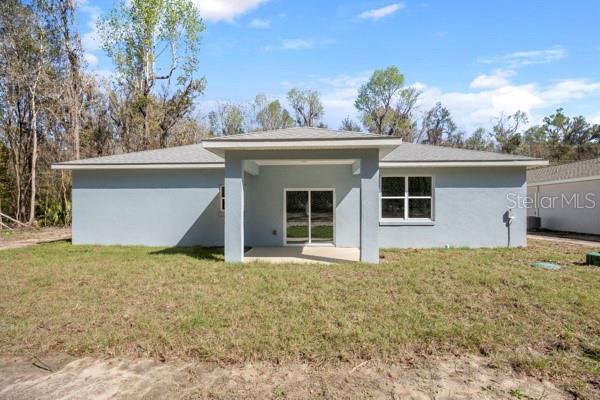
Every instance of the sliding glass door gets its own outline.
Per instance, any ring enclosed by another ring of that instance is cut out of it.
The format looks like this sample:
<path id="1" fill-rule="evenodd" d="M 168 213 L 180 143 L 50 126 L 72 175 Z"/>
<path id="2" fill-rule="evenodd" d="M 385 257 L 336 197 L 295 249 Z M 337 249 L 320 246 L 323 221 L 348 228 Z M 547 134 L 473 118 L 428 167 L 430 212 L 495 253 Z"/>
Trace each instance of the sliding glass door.
<path id="1" fill-rule="evenodd" d="M 334 244 L 334 214 L 335 206 L 334 191 L 330 189 L 289 189 L 285 191 L 285 202 L 286 244 L 297 244 L 301 245 L 312 244 Z"/>
<path id="2" fill-rule="evenodd" d="M 291 190 L 286 192 L 286 242 L 289 244 L 305 244 L 310 243 L 309 222 L 309 191 L 301 191 Z"/>

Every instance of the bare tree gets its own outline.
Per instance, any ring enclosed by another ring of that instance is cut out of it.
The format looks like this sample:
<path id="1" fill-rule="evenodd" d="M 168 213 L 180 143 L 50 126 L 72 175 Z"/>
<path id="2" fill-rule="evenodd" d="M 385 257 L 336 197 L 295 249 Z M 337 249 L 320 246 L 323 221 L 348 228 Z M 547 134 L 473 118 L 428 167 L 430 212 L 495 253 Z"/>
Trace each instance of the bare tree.
<path id="1" fill-rule="evenodd" d="M 296 115 L 296 120 L 299 125 L 311 127 L 318 125 L 324 114 L 324 109 L 319 97 L 319 93 L 314 90 L 304 90 L 293 88 L 288 92 L 287 96 L 288 100 Z"/>
<path id="2" fill-rule="evenodd" d="M 358 124 L 348 116 L 341 122 L 340 129 L 339 127 L 340 130 L 349 131 L 361 132 L 362 130 L 359 124 Z"/>
<path id="3" fill-rule="evenodd" d="M 68 109 L 70 136 L 73 142 L 73 155 L 75 159 L 80 159 L 80 141 L 82 102 L 81 98 L 83 93 L 81 73 L 81 66 L 82 52 L 80 38 L 76 31 L 72 32 L 75 25 L 75 8 L 73 0 L 56 0 L 58 3 L 58 12 L 65 53 L 69 65 L 67 79 L 65 83 L 66 88 L 65 93 L 65 102 Z"/>
<path id="4" fill-rule="evenodd" d="M 442 144 L 447 139 L 451 138 L 455 132 L 457 128 L 448 109 L 438 102 L 435 106 L 426 112 L 422 122 L 421 129 L 417 141 L 429 144 L 438 145 Z"/>
<path id="5" fill-rule="evenodd" d="M 511 115 L 501 114 L 496 120 L 493 127 L 493 134 L 494 138 L 499 145 L 501 152 L 511 154 L 515 152 L 520 145 L 522 140 L 521 134 L 519 131 L 520 127 L 528 122 L 528 118 L 526 114 L 520 110 Z"/>

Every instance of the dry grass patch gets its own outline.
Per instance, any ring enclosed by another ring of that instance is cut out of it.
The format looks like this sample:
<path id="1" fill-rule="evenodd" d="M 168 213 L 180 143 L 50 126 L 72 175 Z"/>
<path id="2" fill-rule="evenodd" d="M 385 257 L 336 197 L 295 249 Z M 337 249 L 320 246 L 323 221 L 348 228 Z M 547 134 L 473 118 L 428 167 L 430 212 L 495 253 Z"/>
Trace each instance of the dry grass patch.
<path id="1" fill-rule="evenodd" d="M 114 356 L 147 356 L 225 362 L 264 361 L 270 362 L 303 361 L 314 363 L 374 359 L 383 362 L 399 362 L 421 356 L 473 353 L 486 356 L 491 364 L 536 376 L 547 375 L 583 396 L 598 395 L 600 367 L 600 270 L 582 266 L 585 248 L 533 241 L 528 249 L 503 249 L 393 250 L 381 252 L 384 258 L 380 265 L 277 265 L 263 264 L 229 265 L 222 262 L 222 251 L 210 249 L 166 249 L 135 247 L 70 246 L 66 241 L 0 253 L 0 352 L 8 356 L 59 351 L 75 355 Z M 535 270 L 528 265 L 537 260 L 556 262 L 564 267 L 558 271 Z"/>

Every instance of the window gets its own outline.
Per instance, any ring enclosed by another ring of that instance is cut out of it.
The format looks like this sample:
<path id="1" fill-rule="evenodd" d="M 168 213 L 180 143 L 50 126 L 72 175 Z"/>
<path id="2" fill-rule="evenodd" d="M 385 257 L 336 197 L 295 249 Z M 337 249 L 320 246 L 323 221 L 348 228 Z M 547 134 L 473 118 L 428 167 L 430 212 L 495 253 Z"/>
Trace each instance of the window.
<path id="1" fill-rule="evenodd" d="M 225 211 L 225 189 L 224 185 L 220 185 L 219 189 L 220 205 L 220 211 L 223 212 Z"/>
<path id="2" fill-rule="evenodd" d="M 380 187 L 381 198 L 380 213 L 381 219 L 403 219 L 407 220 L 412 219 L 432 219 L 432 202 L 433 198 L 432 177 L 414 176 L 395 176 L 393 177 L 382 177 Z"/>

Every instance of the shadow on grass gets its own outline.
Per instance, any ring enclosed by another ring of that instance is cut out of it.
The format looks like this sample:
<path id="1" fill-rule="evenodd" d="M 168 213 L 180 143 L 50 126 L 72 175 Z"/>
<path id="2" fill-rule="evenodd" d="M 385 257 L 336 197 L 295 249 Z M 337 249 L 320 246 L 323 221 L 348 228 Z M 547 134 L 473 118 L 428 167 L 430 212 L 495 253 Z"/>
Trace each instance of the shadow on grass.
<path id="1" fill-rule="evenodd" d="M 196 246 L 191 247 L 175 247 L 167 248 L 160 250 L 154 251 L 149 254 L 154 255 L 185 255 L 192 258 L 199 260 L 216 261 L 224 262 L 224 252 L 223 248 L 206 247 Z"/>

